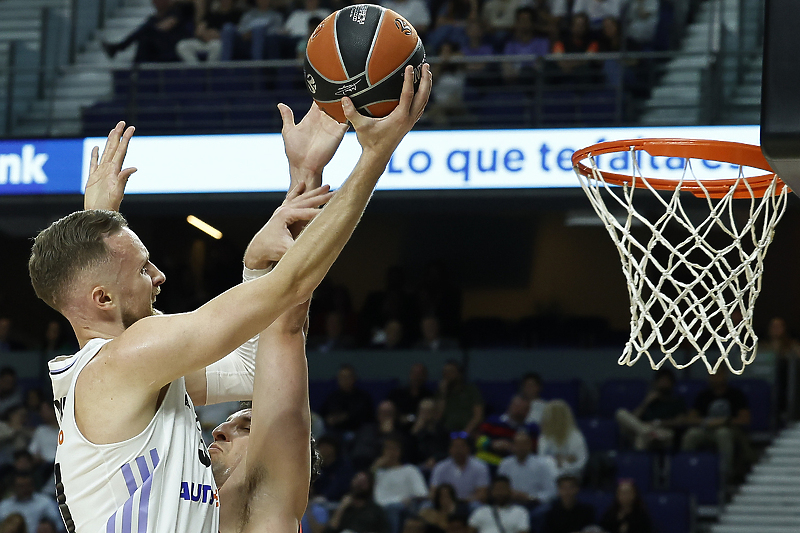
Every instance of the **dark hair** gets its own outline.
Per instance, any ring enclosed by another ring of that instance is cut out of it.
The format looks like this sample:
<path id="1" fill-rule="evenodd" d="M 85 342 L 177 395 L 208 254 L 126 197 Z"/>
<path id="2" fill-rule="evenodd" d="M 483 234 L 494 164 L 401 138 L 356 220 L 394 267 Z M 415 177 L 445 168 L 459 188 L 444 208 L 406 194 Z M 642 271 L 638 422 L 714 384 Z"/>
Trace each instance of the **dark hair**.
<path id="1" fill-rule="evenodd" d="M 316 447 L 318 448 L 323 445 L 327 444 L 333 447 L 338 457 L 340 450 L 340 442 L 338 438 L 331 434 L 327 433 L 316 439 Z"/>
<path id="2" fill-rule="evenodd" d="M 518 8 L 515 12 L 515 20 L 519 18 L 521 15 L 526 13 L 530 15 L 532 21 L 536 22 L 538 17 L 537 12 L 533 8 L 526 6 Z"/>
<path id="3" fill-rule="evenodd" d="M 638 487 L 633 479 L 626 478 L 624 479 L 619 479 L 617 485 L 617 490 L 622 483 L 630 483 L 634 490 L 635 495 L 632 507 L 633 512 L 642 515 L 649 516 L 646 506 L 642 498 Z M 615 492 L 614 500 L 607 510 L 604 516 L 618 517 L 621 507 L 621 506 Z"/>
<path id="4" fill-rule="evenodd" d="M 540 387 L 542 384 L 542 379 L 539 373 L 533 372 L 529 372 L 525 374 L 524 374 L 522 378 L 521 383 L 523 383 L 526 381 L 530 380 L 534 380 Z"/>
<path id="5" fill-rule="evenodd" d="M 36 295 L 52 308 L 59 310 L 62 305 L 65 291 L 74 280 L 80 271 L 100 265 L 109 259 L 110 253 L 105 241 L 106 237 L 118 232 L 128 224 L 120 213 L 102 210 L 87 210 L 73 213 L 53 223 L 35 237 L 28 264 L 30 278 Z"/>
<path id="6" fill-rule="evenodd" d="M 654 381 L 658 380 L 665 377 L 668 378 L 673 385 L 676 383 L 676 378 L 674 373 L 670 368 L 663 367 L 657 371 L 654 377 Z"/>
<path id="7" fill-rule="evenodd" d="M 0 377 L 3 377 L 7 375 L 11 375 L 15 377 L 17 376 L 17 372 L 16 371 L 13 367 L 6 366 L 1 368 L 0 369 Z"/>
<path id="8" fill-rule="evenodd" d="M 432 501 L 434 509 L 439 510 L 441 509 L 441 493 L 444 489 L 451 493 L 450 494 L 453 501 L 456 502 L 458 501 L 457 495 L 453 485 L 446 483 L 439 485 L 435 488 L 432 498 Z"/>
<path id="9" fill-rule="evenodd" d="M 451 365 L 455 367 L 463 377 L 465 373 L 463 364 L 459 361 L 451 358 L 452 359 L 447 359 L 444 363 L 444 365 Z"/>

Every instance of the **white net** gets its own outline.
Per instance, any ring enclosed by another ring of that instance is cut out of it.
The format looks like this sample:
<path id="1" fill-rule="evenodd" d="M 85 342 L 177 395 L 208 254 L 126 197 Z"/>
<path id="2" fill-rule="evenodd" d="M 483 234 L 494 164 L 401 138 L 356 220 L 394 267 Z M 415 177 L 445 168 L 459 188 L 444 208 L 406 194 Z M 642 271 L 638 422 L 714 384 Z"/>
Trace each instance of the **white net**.
<path id="1" fill-rule="evenodd" d="M 760 291 L 764 257 L 773 238 L 774 228 L 785 211 L 788 188 L 778 186 L 780 180 L 775 176 L 764 194 L 754 193 L 740 166 L 736 182 L 724 196 L 714 199 L 702 181 L 695 181 L 691 160 L 686 158 L 682 176 L 671 191 L 657 191 L 641 173 L 636 155 L 631 147 L 632 174 L 630 182 L 619 187 L 606 183 L 594 157 L 589 155 L 591 175 L 585 176 L 576 170 L 582 187 L 618 249 L 628 287 L 631 309 L 630 337 L 618 364 L 631 366 L 644 355 L 655 370 L 669 360 L 676 368 L 684 368 L 701 359 L 711 374 L 724 362 L 733 373 L 740 374 L 756 355 L 757 337 L 752 327 L 754 304 Z M 734 191 L 749 191 L 749 197 L 734 200 Z M 686 192 L 686 188 L 695 188 L 698 198 Z M 635 197 L 641 208 L 633 207 Z"/>

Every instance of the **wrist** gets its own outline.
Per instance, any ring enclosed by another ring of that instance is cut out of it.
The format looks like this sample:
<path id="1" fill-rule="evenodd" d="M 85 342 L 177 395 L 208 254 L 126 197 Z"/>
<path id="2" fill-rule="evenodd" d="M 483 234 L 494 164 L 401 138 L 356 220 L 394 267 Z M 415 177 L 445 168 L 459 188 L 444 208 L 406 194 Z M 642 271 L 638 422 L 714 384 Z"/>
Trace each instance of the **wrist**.
<path id="1" fill-rule="evenodd" d="M 304 182 L 309 188 L 315 188 L 321 185 L 322 169 L 317 170 L 315 169 L 311 169 L 299 166 L 294 166 L 290 165 L 290 174 L 293 185 L 297 183 Z"/>
<path id="2" fill-rule="evenodd" d="M 248 263 L 247 259 L 245 259 L 243 271 L 243 281 L 250 281 L 258 278 L 268 273 L 272 270 L 272 263 L 269 263 L 266 267 L 262 268 L 258 268 L 259 265 L 255 264 L 257 262 L 252 262 Z"/>

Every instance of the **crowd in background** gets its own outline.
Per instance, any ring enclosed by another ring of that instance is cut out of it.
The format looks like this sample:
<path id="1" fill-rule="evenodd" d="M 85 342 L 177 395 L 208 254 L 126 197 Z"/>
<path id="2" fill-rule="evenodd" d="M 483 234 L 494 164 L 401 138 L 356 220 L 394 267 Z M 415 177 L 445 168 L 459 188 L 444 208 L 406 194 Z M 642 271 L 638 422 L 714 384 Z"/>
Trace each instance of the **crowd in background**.
<path id="1" fill-rule="evenodd" d="M 401 14 L 416 28 L 431 55 L 462 53 L 466 55 L 507 54 L 536 54 L 618 50 L 623 46 L 636 50 L 646 50 L 655 47 L 662 0 L 483 0 L 386 0 L 380 4 Z M 152 0 L 156 12 L 135 31 L 121 41 L 106 43 L 106 51 L 111 56 L 135 43 L 138 47 L 136 57 L 137 62 L 178 61 L 192 62 L 240 59 L 274 59 L 295 57 L 304 51 L 304 42 L 319 22 L 333 11 L 354 3 L 341 0 L 213 0 Z"/>

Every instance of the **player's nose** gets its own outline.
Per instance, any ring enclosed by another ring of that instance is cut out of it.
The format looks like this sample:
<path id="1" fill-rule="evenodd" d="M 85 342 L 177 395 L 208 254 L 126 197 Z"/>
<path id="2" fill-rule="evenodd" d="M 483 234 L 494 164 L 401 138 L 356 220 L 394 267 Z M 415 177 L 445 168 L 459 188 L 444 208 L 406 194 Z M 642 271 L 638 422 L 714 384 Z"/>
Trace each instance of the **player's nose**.
<path id="1" fill-rule="evenodd" d="M 230 441 L 230 436 L 227 431 L 226 427 L 227 423 L 223 423 L 218 426 L 211 432 L 215 442 L 220 441 Z"/>
<path id="2" fill-rule="evenodd" d="M 153 264 L 151 262 L 153 273 L 151 276 L 153 285 L 155 287 L 159 286 L 165 282 L 166 278 L 165 274 Z"/>

